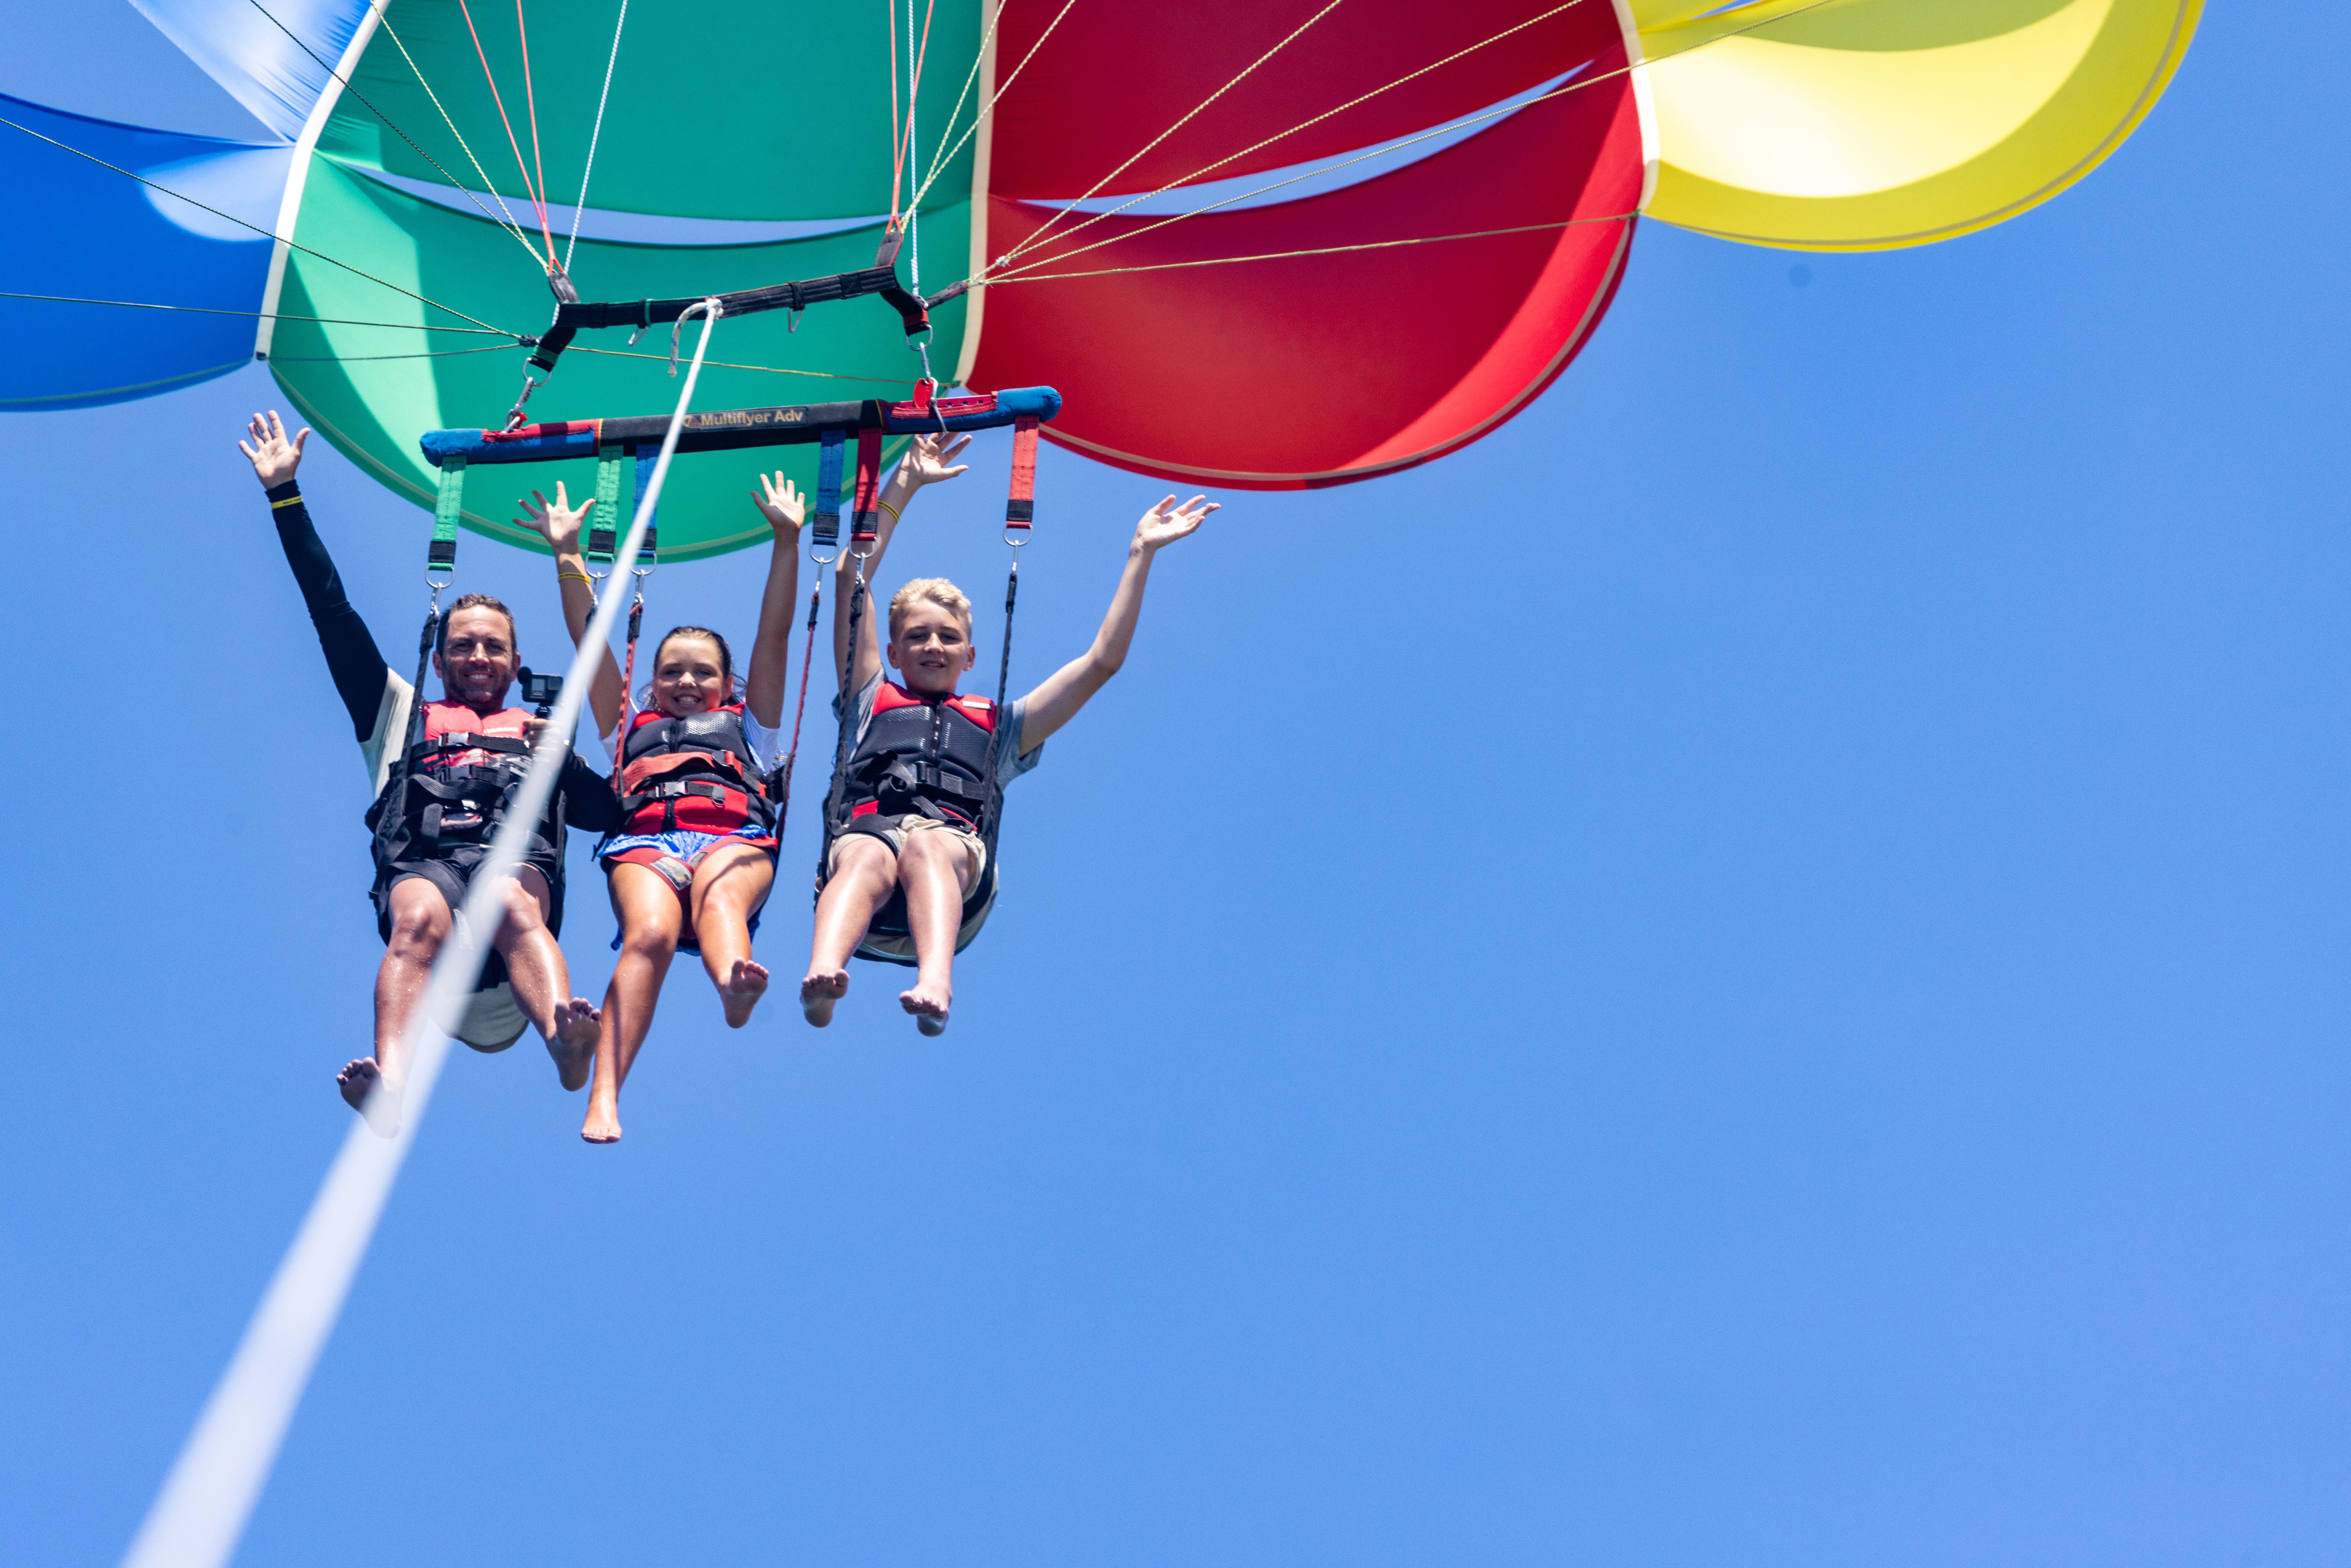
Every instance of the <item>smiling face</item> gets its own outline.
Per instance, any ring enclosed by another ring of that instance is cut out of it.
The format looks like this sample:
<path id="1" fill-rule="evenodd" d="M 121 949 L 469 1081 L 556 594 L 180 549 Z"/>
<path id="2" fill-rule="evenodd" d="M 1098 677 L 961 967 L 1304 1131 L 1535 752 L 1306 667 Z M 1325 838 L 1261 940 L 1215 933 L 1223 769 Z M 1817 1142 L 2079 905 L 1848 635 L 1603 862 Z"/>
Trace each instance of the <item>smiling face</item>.
<path id="1" fill-rule="evenodd" d="M 652 684 L 653 707 L 674 717 L 710 711 L 725 705 L 730 695 L 731 680 L 723 653 L 714 638 L 684 632 L 668 637 L 657 651 Z"/>
<path id="2" fill-rule="evenodd" d="M 445 695 L 487 716 L 501 709 L 519 667 L 519 657 L 510 617 L 498 610 L 478 605 L 453 610 L 445 621 L 441 650 L 434 655 L 434 668 L 442 680 Z"/>
<path id="3" fill-rule="evenodd" d="M 952 695 L 962 674 L 973 667 L 976 656 L 967 620 L 953 609 L 926 599 L 914 599 L 895 616 L 886 653 L 890 665 L 900 674 L 900 682 L 907 690 L 928 697 Z"/>

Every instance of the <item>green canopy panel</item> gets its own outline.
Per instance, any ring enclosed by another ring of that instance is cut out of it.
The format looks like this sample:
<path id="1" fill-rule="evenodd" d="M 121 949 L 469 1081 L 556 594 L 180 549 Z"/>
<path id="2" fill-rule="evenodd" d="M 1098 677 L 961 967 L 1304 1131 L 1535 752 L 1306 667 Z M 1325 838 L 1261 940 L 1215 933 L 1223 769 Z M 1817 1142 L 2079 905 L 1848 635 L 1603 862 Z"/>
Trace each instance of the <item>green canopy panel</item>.
<path id="1" fill-rule="evenodd" d="M 449 0 L 398 0 L 388 5 L 318 142 L 320 152 L 349 164 L 481 191 L 484 178 L 522 214 L 527 197 L 509 121 L 522 157 L 543 164 L 548 199 L 569 204 L 578 199 L 593 131 L 597 149 L 585 206 L 632 213 L 762 220 L 878 216 L 888 211 L 892 168 L 892 12 L 889 5 L 785 5 L 771 0 L 700 0 L 691 7 L 638 2 L 626 24 L 599 132 L 596 118 L 621 0 L 536 8 L 528 38 L 528 89 L 515 17 L 474 5 L 475 30 Z M 934 150 L 971 72 L 982 35 L 981 5 L 966 3 L 930 5 L 917 116 L 918 146 Z M 958 204 L 969 195 L 976 137 L 941 172 L 933 196 Z M 906 17 L 897 13 L 898 95 L 904 95 Z M 384 127 L 384 117 L 417 140 L 439 168 Z M 967 96 L 957 128 L 972 123 L 977 103 Z M 483 59 L 500 85 L 494 99 Z M 925 7 L 914 8 L 918 41 Z"/>
<path id="2" fill-rule="evenodd" d="M 500 425 L 522 384 L 526 349 L 478 332 L 415 332 L 413 326 L 470 327 L 474 324 L 399 291 L 422 295 L 505 332 L 536 335 L 553 313 L 548 285 L 511 236 L 492 222 L 413 197 L 327 157 L 313 160 L 301 195 L 296 242 L 367 270 L 372 279 L 300 250 L 289 250 L 280 312 L 405 325 L 409 329 L 280 320 L 269 362 L 287 397 L 319 434 L 387 485 L 430 509 L 438 486 L 415 441 L 426 429 Z M 793 330 L 784 311 L 720 320 L 695 400 L 700 410 L 906 395 L 922 371 L 895 310 L 868 297 L 810 308 Z M 716 293 L 854 270 L 872 264 L 879 224 L 817 237 L 728 246 L 640 246 L 580 239 L 571 271 L 584 298 L 620 300 Z M 659 549 L 670 561 L 717 554 L 768 537 L 748 497 L 763 458 L 807 489 L 814 486 L 814 449 L 790 448 L 774 453 L 710 453 L 678 458 L 663 499 Z M 547 422 L 668 413 L 678 384 L 666 374 L 670 329 L 660 326 L 627 351 L 625 330 L 582 333 L 528 406 L 530 419 Z M 967 270 L 968 203 L 925 211 L 925 256 L 947 277 Z M 538 537 L 486 483 L 469 494 L 465 526 L 510 543 L 544 549 Z M 931 361 L 946 375 L 958 361 L 967 307 L 959 298 L 935 310 Z M 550 492 L 560 479 L 573 499 L 594 494 L 594 463 L 584 461 L 534 469 L 530 483 Z M 693 322 L 681 340 L 686 354 L 701 327 Z"/>

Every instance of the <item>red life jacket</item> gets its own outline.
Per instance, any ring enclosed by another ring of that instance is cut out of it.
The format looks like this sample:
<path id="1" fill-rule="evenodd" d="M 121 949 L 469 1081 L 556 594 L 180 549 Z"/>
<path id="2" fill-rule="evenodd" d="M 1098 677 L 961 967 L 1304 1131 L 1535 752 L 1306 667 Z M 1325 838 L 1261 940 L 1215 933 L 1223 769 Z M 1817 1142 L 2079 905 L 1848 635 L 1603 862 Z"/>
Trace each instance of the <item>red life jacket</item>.
<path id="1" fill-rule="evenodd" d="M 486 716 L 462 703 L 442 698 L 424 705 L 424 736 L 409 760 L 413 768 L 444 771 L 462 768 L 496 768 L 519 772 L 527 769 L 528 757 L 526 721 L 532 716 L 528 708 L 511 707 Z"/>
<path id="2" fill-rule="evenodd" d="M 871 716 L 848 765 L 850 819 L 875 812 L 894 816 L 914 813 L 976 830 L 984 818 L 996 719 L 995 705 L 987 697 L 956 695 L 928 699 L 884 678 L 877 686 Z"/>
<path id="3" fill-rule="evenodd" d="M 623 750 L 620 784 L 622 834 L 643 834 L 679 830 L 724 834 L 753 823 L 771 833 L 776 817 L 766 778 L 752 757 L 743 724 L 744 707 L 740 702 L 682 717 L 650 709 L 634 716 Z"/>
<path id="4" fill-rule="evenodd" d="M 485 716 L 461 702 L 444 699 L 423 703 L 422 736 L 400 761 L 368 819 L 376 831 L 379 861 L 437 856 L 462 844 L 486 844 L 528 769 L 530 758 L 526 723 L 532 716 L 527 708 L 510 707 Z M 538 839 L 550 841 L 560 830 L 542 822 Z"/>

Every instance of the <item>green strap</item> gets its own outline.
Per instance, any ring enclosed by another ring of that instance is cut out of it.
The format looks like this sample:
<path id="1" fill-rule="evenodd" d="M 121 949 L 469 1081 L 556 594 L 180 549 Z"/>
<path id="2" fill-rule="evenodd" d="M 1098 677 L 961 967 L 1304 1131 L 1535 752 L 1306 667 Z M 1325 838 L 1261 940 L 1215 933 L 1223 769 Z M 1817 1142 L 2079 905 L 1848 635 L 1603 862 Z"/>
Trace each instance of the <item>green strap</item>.
<path id="1" fill-rule="evenodd" d="M 586 559 L 590 563 L 609 565 L 615 552 L 617 521 L 620 516 L 621 490 L 626 449 L 621 443 L 609 443 L 599 445 L 595 513 L 590 528 Z"/>
<path id="2" fill-rule="evenodd" d="M 462 455 L 453 455 L 443 459 L 432 539 L 428 552 L 428 572 L 445 571 L 454 574 L 457 531 L 462 515 L 465 459 Z"/>

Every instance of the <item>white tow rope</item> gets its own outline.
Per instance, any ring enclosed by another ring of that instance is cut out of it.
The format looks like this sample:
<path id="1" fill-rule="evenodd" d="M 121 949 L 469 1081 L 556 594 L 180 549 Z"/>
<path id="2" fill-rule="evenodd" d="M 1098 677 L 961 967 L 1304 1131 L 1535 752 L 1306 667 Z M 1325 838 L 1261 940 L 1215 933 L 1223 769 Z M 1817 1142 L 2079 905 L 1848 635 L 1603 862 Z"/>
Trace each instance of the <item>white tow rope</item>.
<path id="1" fill-rule="evenodd" d="M 546 733 L 564 740 L 541 747 L 469 887 L 462 913 L 433 967 L 426 991 L 402 1043 L 410 1064 L 397 1135 L 385 1139 L 358 1118 L 123 1562 L 123 1568 L 224 1568 L 235 1550 L 320 1353 L 338 1318 L 452 1045 L 447 1025 L 458 1019 L 483 970 L 487 938 L 502 919 L 500 882 L 513 873 L 558 784 L 597 656 L 607 647 L 623 597 L 614 593 L 600 605 L 581 640 Z M 633 567 L 677 444 L 720 304 L 713 298 L 686 310 L 705 315 L 705 325 L 647 487 L 612 569 L 616 578 Z"/>

